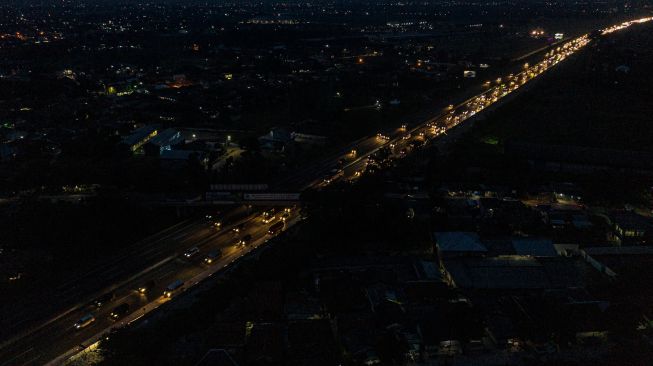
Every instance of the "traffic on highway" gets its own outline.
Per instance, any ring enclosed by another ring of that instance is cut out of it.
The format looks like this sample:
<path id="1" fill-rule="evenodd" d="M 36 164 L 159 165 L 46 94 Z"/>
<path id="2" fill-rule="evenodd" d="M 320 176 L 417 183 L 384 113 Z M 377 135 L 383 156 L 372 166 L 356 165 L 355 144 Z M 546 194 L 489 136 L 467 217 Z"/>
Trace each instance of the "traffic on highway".
<path id="1" fill-rule="evenodd" d="M 200 231 L 204 235 L 192 236 L 192 240 L 179 240 L 187 246 L 181 252 L 174 254 L 151 266 L 141 273 L 103 292 L 70 311 L 60 315 L 37 330 L 25 336 L 16 342 L 10 352 L 8 347 L 2 350 L 2 365 L 27 364 L 59 364 L 72 355 L 85 349 L 109 334 L 113 330 L 130 324 L 189 289 L 196 284 L 228 266 L 291 226 L 299 219 L 299 210 L 295 207 L 271 208 L 262 212 L 255 212 L 241 220 L 225 225 L 215 217 L 208 215 L 201 220 L 202 229 L 198 229 L 195 225 L 189 225 L 192 231 Z M 188 230 L 185 226 L 182 231 Z"/>
<path id="2" fill-rule="evenodd" d="M 313 181 L 304 188 L 315 185 L 324 186 L 343 179 L 354 181 L 367 172 L 378 170 L 381 162 L 386 162 L 390 159 L 402 158 L 411 152 L 415 146 L 420 146 L 430 140 L 438 137 L 487 108 L 493 105 L 510 94 L 564 60 L 590 43 L 590 34 L 585 34 L 549 50 L 544 55 L 544 59 L 537 63 L 532 65 L 525 63 L 522 71 L 491 81 L 487 81 L 483 84 L 485 91 L 455 106 L 450 104 L 443 113 L 424 122 L 419 123 L 410 129 L 406 123 L 392 131 L 382 131 L 351 148 L 355 153 L 348 153 L 341 157 L 341 167 L 330 170 L 321 181 Z M 600 30 L 599 33 L 605 35 L 627 28 L 632 25 L 644 23 L 653 20 L 652 16 L 622 23 Z"/>
<path id="3" fill-rule="evenodd" d="M 74 299 L 78 303 L 43 322 L 40 326 L 31 329 L 0 345 L 0 366 L 43 364 L 62 364 L 72 356 L 90 347 L 117 328 L 131 325 L 162 305 L 177 298 L 197 284 L 236 263 L 238 259 L 255 250 L 302 220 L 299 207 L 238 208 L 246 215 L 236 220 L 227 219 L 227 215 L 209 215 L 177 227 L 155 241 L 141 247 L 133 257 L 125 255 L 122 260 L 148 263 L 148 267 L 127 275 L 119 282 L 87 297 L 82 296 Z M 382 131 L 357 141 L 323 158 L 315 164 L 287 177 L 276 185 L 297 187 L 299 191 L 310 189 L 323 189 L 338 182 L 354 182 L 364 175 L 382 169 L 393 159 L 400 159 L 426 143 L 447 134 L 452 129 L 493 105 L 569 57 L 590 43 L 591 35 L 585 34 L 547 51 L 540 62 L 522 65 L 522 71 L 484 83 L 484 92 L 457 105 L 450 105 L 439 115 L 414 124 L 404 123 L 390 131 Z M 651 21 L 652 17 L 624 23 L 602 30 L 601 34 L 608 34 L 639 23 Z M 119 261 L 106 268 L 107 273 L 120 266 L 123 262 Z"/>

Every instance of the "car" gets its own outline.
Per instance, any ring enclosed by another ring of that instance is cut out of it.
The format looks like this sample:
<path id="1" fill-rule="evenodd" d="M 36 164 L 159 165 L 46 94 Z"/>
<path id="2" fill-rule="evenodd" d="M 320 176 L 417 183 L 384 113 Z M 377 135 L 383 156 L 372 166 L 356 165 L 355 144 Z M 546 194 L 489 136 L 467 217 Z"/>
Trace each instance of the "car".
<path id="1" fill-rule="evenodd" d="M 191 247 L 184 252 L 184 257 L 188 258 L 192 258 L 194 256 L 198 253 L 199 253 L 199 248 L 197 247 Z"/>
<path id="2" fill-rule="evenodd" d="M 151 280 L 146 283 L 142 285 L 138 288 L 138 292 L 141 294 L 144 294 L 150 291 L 155 287 L 156 283 L 154 280 Z"/>
<path id="3" fill-rule="evenodd" d="M 214 222 L 213 223 L 213 227 L 217 229 L 218 230 L 220 230 L 222 227 L 222 222 L 220 221 L 216 221 Z"/>
<path id="4" fill-rule="evenodd" d="M 273 235 L 277 233 L 283 229 L 284 227 L 284 222 L 282 221 L 280 221 L 270 226 L 268 233 L 269 235 Z"/>
<path id="5" fill-rule="evenodd" d="M 247 245 L 251 242 L 252 238 L 253 237 L 249 234 L 243 236 L 241 240 L 241 245 L 245 246 Z"/>
<path id="6" fill-rule="evenodd" d="M 245 228 L 245 223 L 241 223 L 231 229 L 233 230 L 232 231 L 237 234 L 238 233 L 242 232 Z"/>
<path id="7" fill-rule="evenodd" d="M 222 253 L 220 249 L 216 249 L 209 252 L 207 254 L 204 259 L 204 263 L 207 264 L 212 264 L 216 262 L 222 255 Z"/>
<path id="8" fill-rule="evenodd" d="M 281 218 L 281 220 L 285 222 L 286 221 L 290 218 L 290 212 L 283 212 L 280 218 Z"/>
<path id="9" fill-rule="evenodd" d="M 114 308 L 111 312 L 109 316 L 110 320 L 117 320 L 125 316 L 129 312 L 130 306 L 128 303 L 122 303 L 122 304 Z"/>
<path id="10" fill-rule="evenodd" d="M 261 216 L 262 218 L 262 222 L 265 223 L 269 223 L 275 219 L 276 208 L 271 208 L 271 209 L 264 211 Z"/>
<path id="11" fill-rule="evenodd" d="M 79 330 L 88 326 L 94 322 L 96 317 L 92 314 L 88 313 L 79 319 L 74 325 L 75 329 Z"/>
<path id="12" fill-rule="evenodd" d="M 269 223 L 276 219 L 276 216 L 273 214 L 265 216 L 262 218 L 262 222 L 265 224 Z"/>
<path id="13" fill-rule="evenodd" d="M 114 293 L 112 292 L 108 292 L 93 300 L 93 305 L 99 308 L 100 307 L 114 299 Z"/>
<path id="14" fill-rule="evenodd" d="M 335 169 L 331 169 L 329 173 L 323 177 L 323 184 L 327 185 L 342 177 L 344 175 L 344 171 L 342 169 L 334 168 Z M 270 222 L 266 222 L 264 223 L 268 223 Z"/>
<path id="15" fill-rule="evenodd" d="M 205 219 L 210 222 L 213 222 L 216 218 L 220 216 L 221 212 L 219 211 L 218 211 L 214 213 L 216 214 L 207 214 L 205 215 Z"/>

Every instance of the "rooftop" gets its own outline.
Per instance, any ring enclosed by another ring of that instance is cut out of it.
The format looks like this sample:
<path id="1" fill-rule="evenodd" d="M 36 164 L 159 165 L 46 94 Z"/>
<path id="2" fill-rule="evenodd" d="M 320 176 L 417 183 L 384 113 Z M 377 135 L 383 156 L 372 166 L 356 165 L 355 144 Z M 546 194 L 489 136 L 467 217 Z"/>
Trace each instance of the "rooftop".
<path id="1" fill-rule="evenodd" d="M 517 255 L 526 255 L 538 257 L 553 257 L 557 255 L 556 251 L 551 240 L 550 239 L 532 238 L 521 238 L 512 240 L 512 245 Z"/>
<path id="2" fill-rule="evenodd" d="M 438 232 L 434 234 L 435 240 L 440 252 L 472 252 L 483 253 L 487 252 L 487 248 L 481 243 L 478 234 L 471 232 Z"/>
<path id="3" fill-rule="evenodd" d="M 515 256 L 507 256 L 484 258 L 456 258 L 444 260 L 444 265 L 456 286 L 461 288 L 478 289 L 514 290 L 562 288 L 582 286 L 580 273 L 575 261 L 560 257 L 540 259 L 529 256 L 513 255 Z"/>
<path id="4" fill-rule="evenodd" d="M 152 134 L 156 134 L 157 126 L 151 125 L 146 126 L 142 127 L 135 130 L 130 134 L 123 138 L 123 143 L 131 146 L 137 144 L 145 139 Z"/>

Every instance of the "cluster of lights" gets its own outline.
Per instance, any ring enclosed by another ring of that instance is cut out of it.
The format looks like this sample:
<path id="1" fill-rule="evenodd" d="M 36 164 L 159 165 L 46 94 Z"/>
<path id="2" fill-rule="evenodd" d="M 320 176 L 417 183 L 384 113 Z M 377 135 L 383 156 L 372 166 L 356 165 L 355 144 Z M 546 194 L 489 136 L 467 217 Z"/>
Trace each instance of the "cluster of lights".
<path id="1" fill-rule="evenodd" d="M 457 108 L 451 105 L 447 108 L 448 112 L 442 121 L 430 120 L 423 131 L 418 131 L 417 139 L 427 139 L 426 133 L 430 132 L 432 138 L 446 133 L 446 131 L 478 113 L 541 74 L 550 68 L 556 65 L 574 53 L 587 45 L 590 41 L 588 33 L 565 43 L 546 53 L 543 60 L 533 65 L 527 63 L 523 65 L 523 70 L 516 74 L 511 74 L 503 78 L 497 78 L 494 83 L 488 80 L 483 84 L 488 90 L 470 100 L 463 105 Z M 602 30 L 602 34 L 606 34 L 629 27 L 630 25 L 652 21 L 653 17 L 649 17 L 627 22 Z M 391 149 L 396 148 L 396 143 L 391 141 L 390 137 L 382 133 L 377 133 L 376 139 L 384 143 L 388 142 Z M 544 35 L 544 31 L 540 30 L 531 31 L 532 36 L 539 36 Z M 408 140 L 413 136 L 409 133 L 402 135 L 402 140 Z M 354 178 L 360 177 L 361 171 L 354 172 Z M 406 131 L 408 126 L 402 125 L 399 131 Z M 356 156 L 351 152 L 349 156 Z M 403 149 L 401 155 L 405 154 Z M 363 61 L 361 57 L 359 63 Z"/>
<path id="2" fill-rule="evenodd" d="M 589 39 L 587 35 L 583 35 L 545 54 L 544 60 L 534 65 L 524 64 L 522 72 L 515 74 L 511 74 L 504 78 L 500 78 L 496 79 L 496 85 L 491 88 L 492 82 L 487 81 L 483 84 L 489 89 L 466 103 L 462 109 L 458 111 L 452 109 L 445 119 L 447 125 L 452 127 L 490 106 L 501 98 L 514 91 L 527 82 L 563 60 L 589 43 Z"/>
<path id="3" fill-rule="evenodd" d="M 618 25 L 616 25 L 603 29 L 601 32 L 603 35 L 612 33 L 629 27 L 634 24 L 638 24 L 648 22 L 653 20 L 653 17 L 644 17 L 646 18 L 642 18 L 635 20 L 624 22 Z"/>

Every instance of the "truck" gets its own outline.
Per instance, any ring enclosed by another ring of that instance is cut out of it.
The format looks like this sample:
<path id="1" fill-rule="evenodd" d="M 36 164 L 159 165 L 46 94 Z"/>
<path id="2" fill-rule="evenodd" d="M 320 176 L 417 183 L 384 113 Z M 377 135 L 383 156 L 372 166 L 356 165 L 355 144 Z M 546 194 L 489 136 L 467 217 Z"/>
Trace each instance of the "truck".
<path id="1" fill-rule="evenodd" d="M 270 226 L 268 233 L 270 235 L 274 235 L 279 232 L 284 228 L 284 224 L 286 224 L 282 221 L 280 221 Z"/>
<path id="2" fill-rule="evenodd" d="M 178 279 L 173 282 L 167 286 L 167 287 L 164 291 L 163 295 L 168 298 L 172 297 L 173 294 L 177 292 L 182 288 L 184 283 L 182 280 Z"/>

